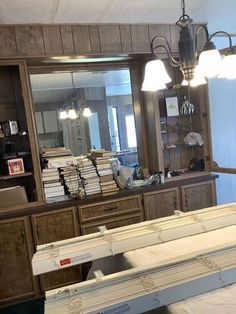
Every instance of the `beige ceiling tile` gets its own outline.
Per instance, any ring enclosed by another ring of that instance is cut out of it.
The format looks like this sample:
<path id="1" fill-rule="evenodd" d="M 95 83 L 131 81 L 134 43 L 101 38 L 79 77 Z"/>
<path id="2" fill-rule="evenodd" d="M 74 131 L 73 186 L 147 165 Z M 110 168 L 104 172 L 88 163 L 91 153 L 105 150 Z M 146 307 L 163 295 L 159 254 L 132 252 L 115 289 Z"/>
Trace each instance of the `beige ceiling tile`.
<path id="1" fill-rule="evenodd" d="M 49 23 L 50 19 L 51 11 L 53 7 L 53 0 L 0 0 L 0 14 L 1 18 L 0 23 L 10 24 L 45 23 Z"/>
<path id="2" fill-rule="evenodd" d="M 104 12 L 109 8 L 112 1 L 114 0 L 61 0 L 60 2 L 55 20 L 56 23 L 96 23 L 101 14 L 103 16 Z"/>

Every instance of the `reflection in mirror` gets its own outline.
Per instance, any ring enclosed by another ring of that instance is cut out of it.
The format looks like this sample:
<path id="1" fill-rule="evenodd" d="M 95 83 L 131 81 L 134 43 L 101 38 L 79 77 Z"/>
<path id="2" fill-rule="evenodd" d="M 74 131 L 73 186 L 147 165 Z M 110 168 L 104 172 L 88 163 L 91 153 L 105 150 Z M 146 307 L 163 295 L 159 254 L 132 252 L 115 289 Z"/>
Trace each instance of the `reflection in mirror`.
<path id="1" fill-rule="evenodd" d="M 45 74 L 33 74 L 30 76 L 32 88 L 33 100 L 35 108 L 35 114 L 40 147 L 58 147 L 63 146 L 70 149 L 74 156 L 85 155 L 93 148 L 97 149 L 101 148 L 114 152 L 123 165 L 133 166 L 138 164 L 137 146 L 135 124 L 130 76 L 130 72 L 128 68 L 122 69 L 103 71 L 93 71 L 65 72 Z"/>

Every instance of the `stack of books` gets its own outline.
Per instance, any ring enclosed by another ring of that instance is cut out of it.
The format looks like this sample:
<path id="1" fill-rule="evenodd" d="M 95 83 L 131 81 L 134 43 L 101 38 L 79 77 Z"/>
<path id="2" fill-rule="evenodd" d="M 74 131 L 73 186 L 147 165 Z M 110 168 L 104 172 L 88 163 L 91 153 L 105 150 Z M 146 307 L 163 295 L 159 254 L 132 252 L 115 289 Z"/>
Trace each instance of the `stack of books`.
<path id="1" fill-rule="evenodd" d="M 69 166 L 61 168 L 60 167 L 60 172 L 61 176 L 65 189 L 68 192 L 66 193 L 74 196 L 78 196 L 82 197 L 84 195 L 83 180 L 80 178 L 78 168 L 74 166 Z"/>
<path id="2" fill-rule="evenodd" d="M 108 151 L 104 149 L 91 149 L 90 152 L 91 158 L 94 159 L 98 157 L 106 157 L 110 158 L 114 156 L 117 153 L 110 151 Z"/>
<path id="3" fill-rule="evenodd" d="M 83 179 L 85 194 L 87 195 L 91 195 L 99 193 L 101 193 L 100 183 L 99 182 L 99 178 L 97 174 L 96 169 L 92 161 L 87 158 L 83 158 L 82 160 L 79 160 L 78 165 L 81 179 Z"/>
<path id="4" fill-rule="evenodd" d="M 101 190 L 102 194 L 108 194 L 117 192 L 119 189 L 114 178 L 113 173 L 111 168 L 110 157 L 98 157 L 94 159 L 94 162 L 96 166 L 97 172 L 100 178 L 100 182 Z"/>
<path id="5" fill-rule="evenodd" d="M 65 195 L 65 191 L 60 179 L 60 175 L 58 169 L 56 168 L 48 168 L 42 170 L 42 177 L 44 192 L 46 199 L 52 197 L 61 196 Z"/>
<path id="6" fill-rule="evenodd" d="M 41 149 L 42 153 L 42 157 L 46 157 L 44 158 L 50 157 L 67 156 L 71 156 L 72 154 L 71 150 L 69 149 L 64 148 L 66 147 L 57 147 L 55 148 L 43 148 Z"/>

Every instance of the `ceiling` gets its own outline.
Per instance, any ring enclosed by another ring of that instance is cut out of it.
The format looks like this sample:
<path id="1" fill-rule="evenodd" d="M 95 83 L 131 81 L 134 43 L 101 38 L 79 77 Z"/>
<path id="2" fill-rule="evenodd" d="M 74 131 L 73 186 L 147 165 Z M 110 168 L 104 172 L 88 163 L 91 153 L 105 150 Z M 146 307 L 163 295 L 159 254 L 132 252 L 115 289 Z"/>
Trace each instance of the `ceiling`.
<path id="1" fill-rule="evenodd" d="M 128 69 L 118 69 L 120 70 L 100 71 L 93 72 L 87 71 L 73 72 L 73 75 L 71 72 L 47 74 L 38 74 L 30 75 L 31 87 L 32 85 L 33 99 L 35 104 L 48 103 L 64 102 L 74 94 L 74 88 L 97 87 L 104 87 L 106 91 L 106 96 L 122 95 L 126 95 L 131 94 L 130 74 Z"/>
<path id="2" fill-rule="evenodd" d="M 181 0 L 0 0 L 0 24 L 23 24 L 40 23 L 44 24 L 63 23 L 87 23 L 91 24 L 106 23 L 163 23 L 174 24 L 181 14 L 180 4 Z M 209 23 L 210 30 L 214 31 L 219 28 L 236 34 L 236 24 L 235 20 L 236 10 L 236 0 L 186 0 L 186 13 L 192 17 L 195 23 Z"/>

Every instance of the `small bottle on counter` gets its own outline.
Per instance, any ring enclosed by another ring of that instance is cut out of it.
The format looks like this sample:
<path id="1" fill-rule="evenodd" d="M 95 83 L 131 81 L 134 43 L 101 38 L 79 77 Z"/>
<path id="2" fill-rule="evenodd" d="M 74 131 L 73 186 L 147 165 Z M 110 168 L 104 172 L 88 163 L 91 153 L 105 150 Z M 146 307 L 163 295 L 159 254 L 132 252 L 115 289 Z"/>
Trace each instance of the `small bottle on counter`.
<path id="1" fill-rule="evenodd" d="M 154 172 L 153 178 L 154 180 L 154 184 L 159 184 L 160 180 L 160 176 L 159 176 L 158 172 Z"/>
<path id="2" fill-rule="evenodd" d="M 162 171 L 159 172 L 160 178 L 160 184 L 164 184 L 165 180 L 165 177 L 163 173 L 162 172 Z"/>

